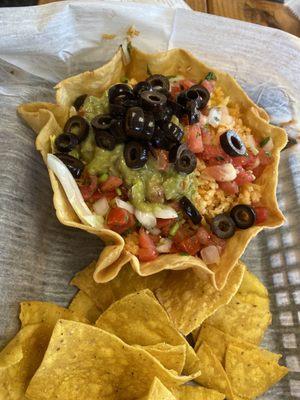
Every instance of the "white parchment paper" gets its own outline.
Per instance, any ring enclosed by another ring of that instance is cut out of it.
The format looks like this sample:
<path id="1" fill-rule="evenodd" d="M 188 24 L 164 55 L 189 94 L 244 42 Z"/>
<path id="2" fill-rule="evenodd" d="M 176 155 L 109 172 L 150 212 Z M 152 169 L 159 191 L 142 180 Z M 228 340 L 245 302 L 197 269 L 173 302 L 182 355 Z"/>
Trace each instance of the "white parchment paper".
<path id="1" fill-rule="evenodd" d="M 46 168 L 34 148 L 34 134 L 16 117 L 16 108 L 21 102 L 42 101 L 54 101 L 53 86 L 61 79 L 87 69 L 94 69 L 109 60 L 120 44 L 124 42 L 128 28 L 133 24 L 140 33 L 133 43 L 144 51 L 155 52 L 180 47 L 190 50 L 202 61 L 231 73 L 255 101 L 269 112 L 273 123 L 286 126 L 292 135 L 298 135 L 300 108 L 300 42 L 298 38 L 278 30 L 191 11 L 183 8 L 168 8 L 169 4 L 179 6 L 177 0 L 164 0 L 164 6 L 100 1 L 57 2 L 45 6 L 7 9 L 0 9 L 0 219 L 0 345 L 13 336 L 17 328 L 18 302 L 27 299 L 47 300 L 66 306 L 75 290 L 67 285 L 72 276 L 94 259 L 99 251 L 99 241 L 88 234 L 64 227 L 58 223 L 53 210 L 52 195 Z M 273 315 L 273 324 L 264 341 L 269 348 L 284 354 L 284 361 L 291 369 L 291 374 L 263 397 L 274 400 L 300 398 L 300 357 L 297 348 L 299 337 L 300 293 L 299 243 L 300 187 L 300 158 L 298 149 L 294 147 L 283 153 L 278 191 L 281 206 L 287 217 L 287 223 L 279 230 L 262 232 L 250 245 L 244 257 L 250 268 L 260 276 L 270 291 Z M 102 39 L 102 34 L 117 34 L 113 40 Z"/>

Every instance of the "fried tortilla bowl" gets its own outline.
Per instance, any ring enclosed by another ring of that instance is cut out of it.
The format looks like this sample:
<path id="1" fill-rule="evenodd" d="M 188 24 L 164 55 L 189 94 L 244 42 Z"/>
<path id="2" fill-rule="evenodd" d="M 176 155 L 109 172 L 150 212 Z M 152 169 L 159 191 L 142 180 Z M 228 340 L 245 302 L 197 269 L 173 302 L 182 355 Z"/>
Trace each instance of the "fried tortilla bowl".
<path id="1" fill-rule="evenodd" d="M 280 152 L 286 144 L 286 134 L 284 130 L 269 124 L 266 112 L 255 105 L 232 77 L 227 74 L 213 69 L 200 62 L 189 53 L 181 49 L 175 49 L 167 52 L 155 54 L 146 54 L 134 48 L 130 50 L 129 57 L 124 57 L 124 53 L 121 48 L 110 61 L 101 68 L 92 71 L 88 71 L 64 80 L 56 86 L 56 98 L 57 104 L 43 103 L 33 103 L 21 105 L 18 110 L 23 119 L 34 129 L 37 134 L 36 147 L 41 153 L 46 163 L 47 155 L 51 150 L 50 135 L 60 134 L 67 119 L 75 113 L 73 102 L 79 96 L 85 94 L 97 96 L 125 76 L 139 80 L 146 79 L 148 70 L 155 74 L 174 75 L 181 75 L 197 81 L 211 70 L 216 74 L 218 84 L 224 92 L 230 94 L 230 103 L 239 105 L 243 122 L 253 131 L 258 140 L 268 136 L 272 138 L 274 145 L 272 153 L 273 162 L 267 166 L 261 176 L 254 182 L 261 187 L 261 193 L 264 204 L 269 209 L 269 216 L 263 224 L 254 226 L 246 230 L 238 230 L 233 237 L 228 240 L 224 251 L 218 264 L 206 265 L 202 259 L 191 256 L 183 256 L 179 254 L 168 254 L 159 256 L 155 261 L 140 263 L 137 257 L 124 249 L 124 240 L 120 235 L 99 225 L 91 226 L 87 223 L 81 222 L 68 200 L 62 187 L 53 172 L 49 170 L 49 174 L 54 194 L 53 200 L 57 216 L 62 224 L 82 229 L 99 237 L 105 242 L 106 246 L 99 257 L 94 274 L 95 281 L 101 283 L 107 282 L 115 278 L 126 263 L 130 262 L 133 269 L 141 276 L 149 276 L 165 269 L 179 270 L 191 268 L 202 273 L 209 274 L 215 287 L 219 289 L 224 287 L 229 273 L 243 253 L 249 242 L 261 229 L 277 227 L 283 223 L 284 218 L 278 207 L 276 196 L 276 188 L 278 176 L 278 166 Z"/>

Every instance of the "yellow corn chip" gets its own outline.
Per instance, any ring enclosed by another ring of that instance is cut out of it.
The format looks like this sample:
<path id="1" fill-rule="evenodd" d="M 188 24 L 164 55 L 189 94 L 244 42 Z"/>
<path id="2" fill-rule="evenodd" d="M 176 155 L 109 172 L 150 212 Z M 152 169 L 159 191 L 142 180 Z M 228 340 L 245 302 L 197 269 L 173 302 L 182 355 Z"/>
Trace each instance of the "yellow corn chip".
<path id="1" fill-rule="evenodd" d="M 90 322 L 83 316 L 77 315 L 74 311 L 64 308 L 52 303 L 34 301 L 31 302 L 23 302 L 20 304 L 21 308 L 19 317 L 21 321 L 23 327 L 31 324 L 44 323 L 53 329 L 56 323 L 60 319 L 73 320 L 88 323 Z"/>
<path id="2" fill-rule="evenodd" d="M 225 333 L 210 325 L 204 324 L 201 329 L 195 348 L 196 351 L 204 341 L 213 349 L 215 355 L 222 364 L 224 365 L 227 347 L 231 344 L 242 349 L 259 349 L 254 344 L 247 342 Z M 277 361 L 281 358 L 281 354 L 276 354 L 264 349 L 259 350 L 268 358 L 272 360 Z"/>
<path id="3" fill-rule="evenodd" d="M 182 344 L 182 345 L 173 346 L 165 343 L 158 343 L 160 344 L 146 346 L 142 346 L 145 351 L 149 352 L 153 356 L 158 359 L 163 366 L 167 369 L 175 371 L 176 373 L 180 375 L 182 371 L 185 364 L 186 358 L 186 346 Z"/>
<path id="4" fill-rule="evenodd" d="M 253 399 L 262 394 L 289 372 L 286 367 L 278 365 L 276 360 L 272 360 L 263 353 L 259 348 L 253 349 L 242 349 L 230 344 L 227 349 L 226 353 L 225 368 L 227 374 L 231 382 L 234 393 L 239 396 L 249 399 Z"/>
<path id="5" fill-rule="evenodd" d="M 199 372 L 199 361 L 194 351 L 181 334 L 175 329 L 163 307 L 160 305 L 151 291 L 147 289 L 143 291 L 128 295 L 115 303 L 107 310 L 102 314 L 96 322 L 96 326 L 117 336 L 128 344 L 145 346 L 158 344 L 164 342 L 174 346 L 183 344 L 186 348 L 186 363 L 183 371 L 188 374 L 193 374 Z"/>
<path id="6" fill-rule="evenodd" d="M 64 320 L 59 320 L 55 327 L 47 350 L 40 366 L 29 385 L 26 394 L 30 399 L 39 400 L 47 400 L 51 399 L 62 400 L 99 400 L 103 399 L 118 400 L 125 400 L 139 398 L 143 396 L 148 392 L 155 376 L 168 388 L 183 384 L 191 379 L 190 377 L 177 375 L 164 368 L 159 361 L 143 349 L 130 346 L 115 336 L 98 328 L 82 323 Z"/>
<path id="7" fill-rule="evenodd" d="M 211 282 L 205 275 L 201 277 L 195 274 L 192 269 L 185 271 L 172 271 L 165 280 L 161 287 L 157 289 L 156 294 L 160 302 L 164 306 L 177 329 L 186 335 L 201 325 L 203 321 L 215 312 L 219 308 L 230 301 L 237 291 L 242 280 L 245 269 L 244 263 L 238 262 L 229 276 L 226 284 L 223 289 L 219 291 L 215 289 Z"/>
<path id="8" fill-rule="evenodd" d="M 172 393 L 162 384 L 158 378 L 154 378 L 154 380 L 152 384 L 148 394 L 140 400 L 176 400 L 176 399 Z"/>
<path id="9" fill-rule="evenodd" d="M 224 369 L 222 365 L 218 359 L 213 352 L 209 345 L 203 342 L 197 352 L 199 358 L 201 363 L 201 375 L 195 379 L 195 381 L 207 388 L 213 389 L 225 394 L 227 400 L 233 400 L 233 394 L 230 382 Z"/>
<path id="10" fill-rule="evenodd" d="M 101 311 L 89 296 L 84 292 L 80 290 L 79 290 L 72 300 L 72 301 L 69 306 L 69 310 L 73 311 L 74 312 L 78 315 L 80 315 L 84 317 L 92 323 L 94 323 L 97 319 L 101 313 Z"/>
<path id="11" fill-rule="evenodd" d="M 225 395 L 217 391 L 203 387 L 199 386 L 195 386 L 185 385 L 184 386 L 180 386 L 175 388 L 172 393 L 176 394 L 176 396 L 177 400 L 223 400 L 225 399 Z"/>
<path id="12" fill-rule="evenodd" d="M 230 303 L 222 307 L 214 314 L 206 320 L 204 324 L 210 325 L 237 338 L 256 344 L 260 343 L 267 328 L 271 322 L 271 315 L 269 305 L 269 299 L 253 294 L 243 294 L 237 293 L 231 301 Z"/>
<path id="13" fill-rule="evenodd" d="M 258 295 L 258 296 L 268 298 L 268 292 L 266 288 L 256 275 L 252 273 L 247 269 L 246 268 L 243 278 L 242 282 L 238 291 L 238 293 L 244 294 L 248 294 L 250 293 Z"/>

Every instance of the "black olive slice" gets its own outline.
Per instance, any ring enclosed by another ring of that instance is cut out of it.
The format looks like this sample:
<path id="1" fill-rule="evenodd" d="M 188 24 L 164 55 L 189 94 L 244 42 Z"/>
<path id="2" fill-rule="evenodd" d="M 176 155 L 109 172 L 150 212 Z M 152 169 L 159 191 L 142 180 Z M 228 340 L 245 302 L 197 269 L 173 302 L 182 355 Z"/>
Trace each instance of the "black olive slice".
<path id="1" fill-rule="evenodd" d="M 62 134 L 58 136 L 57 136 L 55 140 L 55 146 L 58 151 L 62 153 L 67 153 L 74 149 L 78 144 L 78 138 L 76 135 L 70 134 Z"/>
<path id="2" fill-rule="evenodd" d="M 234 221 L 236 226 L 240 229 L 247 229 L 254 225 L 256 218 L 255 210 L 250 206 L 242 204 L 233 207 L 230 213 L 230 215 L 233 220 Z"/>
<path id="3" fill-rule="evenodd" d="M 95 132 L 95 141 L 97 146 L 111 151 L 115 148 L 116 144 L 116 139 L 113 135 L 113 134 L 108 131 L 102 130 L 100 130 Z"/>
<path id="4" fill-rule="evenodd" d="M 140 96 L 142 92 L 147 91 L 151 91 L 152 89 L 151 84 L 149 82 L 145 81 L 141 81 L 135 85 L 133 89 L 133 93 L 136 97 Z"/>
<path id="5" fill-rule="evenodd" d="M 165 123 L 170 121 L 172 117 L 173 113 L 172 107 L 168 104 L 156 113 L 155 114 L 155 120 L 159 123 Z"/>
<path id="6" fill-rule="evenodd" d="M 200 112 L 198 108 L 198 104 L 196 100 L 190 100 L 187 104 L 186 108 L 186 112 L 189 120 L 189 124 L 191 125 L 196 123 L 200 121 L 199 120 Z"/>
<path id="7" fill-rule="evenodd" d="M 148 151 L 147 146 L 142 143 L 133 141 L 126 143 L 124 147 L 124 156 L 126 164 L 129 168 L 134 169 L 138 169 L 143 167 L 146 163 L 148 159 Z"/>
<path id="8" fill-rule="evenodd" d="M 221 135 L 220 138 L 220 143 L 223 150 L 229 155 L 233 157 L 246 155 L 247 151 L 245 146 L 242 140 L 238 134 L 233 130 L 229 130 Z"/>
<path id="9" fill-rule="evenodd" d="M 227 239 L 233 236 L 235 232 L 236 228 L 233 219 L 229 216 L 227 214 L 223 213 L 218 215 L 212 219 L 211 224 L 211 229 L 214 234 L 218 237 L 222 239 Z"/>
<path id="10" fill-rule="evenodd" d="M 179 118 L 180 118 L 187 113 L 186 112 L 185 107 L 178 103 L 174 101 L 170 100 L 168 100 L 167 105 L 169 105 L 172 109 L 173 114 Z"/>
<path id="11" fill-rule="evenodd" d="M 125 99 L 133 98 L 134 97 L 132 89 L 129 85 L 120 83 L 112 86 L 111 86 L 108 92 L 108 98 L 110 103 L 114 103 L 116 98 L 118 97 L 120 98 L 121 97 Z"/>
<path id="12" fill-rule="evenodd" d="M 155 75 L 151 75 L 145 80 L 151 85 L 152 89 L 153 90 L 158 91 L 162 91 L 165 93 L 164 94 L 169 91 L 170 87 L 170 83 L 168 78 L 162 75 L 158 74 L 153 74 Z"/>
<path id="13" fill-rule="evenodd" d="M 169 150 L 173 143 L 169 140 L 168 139 L 165 133 L 159 126 L 155 126 L 155 128 L 153 136 L 151 140 L 151 144 L 152 144 L 154 148 Z"/>
<path id="14" fill-rule="evenodd" d="M 207 104 L 210 98 L 210 94 L 208 90 L 203 86 L 199 85 L 193 85 L 189 90 L 188 88 L 187 93 L 186 95 L 189 100 L 195 100 L 197 101 L 198 107 L 200 110 L 204 108 Z M 195 98 L 195 92 L 199 93 L 198 94 L 198 98 L 196 100 Z"/>
<path id="15" fill-rule="evenodd" d="M 175 142 L 180 142 L 182 139 L 184 135 L 184 131 L 177 125 L 171 122 L 168 122 L 162 126 L 163 131 L 165 132 L 169 140 Z"/>
<path id="16" fill-rule="evenodd" d="M 174 168 L 179 172 L 189 174 L 195 170 L 197 164 L 197 160 L 195 154 L 188 149 L 185 144 L 181 144 L 178 148 L 177 150 L 175 163 L 174 164 Z"/>
<path id="17" fill-rule="evenodd" d="M 180 199 L 179 203 L 184 213 L 193 223 L 194 224 L 198 224 L 200 223 L 202 218 L 199 212 L 192 202 L 185 196 L 184 196 Z"/>
<path id="18" fill-rule="evenodd" d="M 109 114 L 99 114 L 92 119 L 91 124 L 92 127 L 95 132 L 97 131 L 108 130 L 110 129 L 112 122 L 112 116 Z"/>
<path id="19" fill-rule="evenodd" d="M 79 110 L 82 106 L 83 105 L 86 98 L 87 98 L 87 94 L 84 94 L 76 98 L 73 104 L 74 108 L 75 106 L 76 111 L 80 111 Z"/>
<path id="20" fill-rule="evenodd" d="M 125 126 L 126 134 L 129 136 L 134 138 L 139 137 L 139 134 L 143 131 L 145 123 L 145 118 L 143 109 L 140 107 L 132 107 L 127 110 L 125 121 Z"/>
<path id="21" fill-rule="evenodd" d="M 89 131 L 89 123 L 82 117 L 78 115 L 75 115 L 68 119 L 64 127 L 64 133 L 75 134 L 78 138 L 78 142 L 80 143 L 84 140 L 85 140 L 88 135 Z"/>
<path id="22" fill-rule="evenodd" d="M 80 178 L 84 168 L 84 166 L 83 162 L 76 158 L 68 154 L 56 153 L 55 156 L 59 158 L 66 166 L 69 170 L 74 178 L 76 179 Z"/>
<path id="23" fill-rule="evenodd" d="M 114 137 L 116 141 L 116 143 L 123 143 L 126 141 L 127 137 L 124 127 L 123 119 L 115 118 L 117 119 L 112 119 L 111 125 L 110 126 L 109 131 Z"/>
<path id="24" fill-rule="evenodd" d="M 142 107 L 146 110 L 156 112 L 157 110 L 161 110 L 165 105 L 167 101 L 167 97 L 163 94 L 159 92 L 155 91 L 145 91 L 140 94 L 141 103 Z"/>

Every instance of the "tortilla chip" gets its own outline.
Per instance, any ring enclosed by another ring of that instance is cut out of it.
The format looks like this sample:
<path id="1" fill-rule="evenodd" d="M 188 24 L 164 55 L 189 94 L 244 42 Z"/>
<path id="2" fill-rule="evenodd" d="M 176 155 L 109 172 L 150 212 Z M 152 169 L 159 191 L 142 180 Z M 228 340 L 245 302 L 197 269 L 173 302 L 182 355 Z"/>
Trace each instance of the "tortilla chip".
<path id="1" fill-rule="evenodd" d="M 253 399 L 262 394 L 281 379 L 288 373 L 288 369 L 286 367 L 278 365 L 277 360 L 272 360 L 268 357 L 259 348 L 253 349 L 242 349 L 230 344 L 227 349 L 226 353 L 225 370 L 231 382 L 233 390 L 237 395 L 249 399 Z"/>
<path id="2" fill-rule="evenodd" d="M 190 386 L 184 385 L 186 386 L 180 386 L 174 389 L 173 391 L 176 395 L 177 400 L 223 400 L 225 399 L 225 395 L 217 391 L 210 389 L 198 386 Z"/>
<path id="3" fill-rule="evenodd" d="M 78 272 L 70 283 L 84 292 L 94 301 L 98 308 L 103 311 L 107 309 L 114 301 L 118 300 L 127 295 L 147 288 L 153 291 L 159 287 L 160 287 L 168 274 L 166 270 L 148 277 L 142 277 L 136 273 L 127 265 L 123 268 L 115 279 L 109 282 L 100 284 L 95 282 L 93 278 L 93 273 L 95 269 L 96 262 L 92 262 L 89 266 Z"/>
<path id="4" fill-rule="evenodd" d="M 186 349 L 186 362 L 183 370 L 187 374 L 199 374 L 199 360 L 194 351 L 184 338 L 175 328 L 172 324 L 166 312 L 156 299 L 150 290 L 146 289 L 143 291 L 128 295 L 110 306 L 110 308 L 103 313 L 96 322 L 96 326 L 117 336 L 129 345 L 138 345 L 145 346 L 166 343 L 173 346 L 181 345 L 185 345 Z"/>
<path id="5" fill-rule="evenodd" d="M 93 324 L 98 318 L 101 313 L 101 311 L 93 301 L 86 293 L 81 290 L 79 290 L 72 300 L 69 306 L 69 310 L 73 311 L 74 312 L 78 315 L 80 315 L 84 317 L 88 320 Z"/>
<path id="6" fill-rule="evenodd" d="M 59 320 L 54 330 L 47 350 L 41 365 L 32 379 L 27 390 L 26 395 L 30 398 L 37 400 L 55 399 L 60 400 L 70 399 L 83 400 L 92 400 L 100 398 L 114 400 L 124 400 L 142 397 L 148 392 L 155 376 L 168 388 L 185 383 L 191 379 L 190 377 L 177 375 L 164 368 L 157 359 L 152 356 L 145 350 L 128 345 L 115 336 L 98 328 L 77 322 L 63 320 Z"/>
<path id="7" fill-rule="evenodd" d="M 230 301 L 237 291 L 243 278 L 245 267 L 243 263 L 238 262 L 235 268 L 230 274 L 227 282 L 223 290 L 217 291 L 205 275 L 201 277 L 196 275 L 192 269 L 180 272 L 171 272 L 165 280 L 162 286 L 156 292 L 157 297 L 166 310 L 177 329 L 186 335 L 198 327 L 206 319 L 222 306 Z"/>
<path id="8" fill-rule="evenodd" d="M 148 394 L 140 400 L 176 400 L 176 399 L 172 393 L 162 384 L 158 378 L 154 378 L 154 380 L 152 384 Z"/>
<path id="9" fill-rule="evenodd" d="M 74 311 L 61 307 L 55 304 L 44 302 L 34 301 L 29 302 L 23 302 L 19 304 L 21 308 L 19 317 L 21 321 L 22 328 L 32 324 L 43 323 L 49 326 L 50 329 L 53 329 L 56 323 L 59 319 L 63 319 L 77 321 L 86 323 L 90 322 L 83 316 L 77 315 Z"/>
<path id="10" fill-rule="evenodd" d="M 65 225 L 79 228 L 99 236 L 107 245 L 97 262 L 93 278 L 98 282 L 106 282 L 112 280 L 118 275 L 125 264 L 130 261 L 132 267 L 140 276 L 147 276 L 162 270 L 193 268 L 210 276 L 215 287 L 219 289 L 223 288 L 229 274 L 252 238 L 265 227 L 273 227 L 281 225 L 284 220 L 283 216 L 278 207 L 276 196 L 279 157 L 280 151 L 286 144 L 286 134 L 283 129 L 270 125 L 266 113 L 254 104 L 234 79 L 227 74 L 206 66 L 184 50 L 174 49 L 167 52 L 155 54 L 146 54 L 132 47 L 129 63 L 125 58 L 121 49 L 116 54 L 106 65 L 93 71 L 88 71 L 64 80 L 57 85 L 56 106 L 43 103 L 24 104 L 18 108 L 18 112 L 31 127 L 39 133 L 37 141 L 37 148 L 45 159 L 49 149 L 49 136 L 58 133 L 69 115 L 74 111 L 72 105 L 76 97 L 83 94 L 94 95 L 98 96 L 113 83 L 119 82 L 123 75 L 140 80 L 146 79 L 147 73 L 147 65 L 153 73 L 161 73 L 167 75 L 182 75 L 190 79 L 201 80 L 210 70 L 216 74 L 218 83 L 225 93 L 229 93 L 232 105 L 236 104 L 240 106 L 243 121 L 254 131 L 258 139 L 269 136 L 273 139 L 274 145 L 272 152 L 274 162 L 266 167 L 262 175 L 257 182 L 261 185 L 263 202 L 270 211 L 269 217 L 263 224 L 254 226 L 246 230 L 237 231 L 228 241 L 219 263 L 208 266 L 200 258 L 192 257 L 182 257 L 177 254 L 162 255 L 150 263 L 140 263 L 135 256 L 124 250 L 124 239 L 116 233 L 107 229 L 91 227 L 81 222 L 76 215 L 68 201 L 60 184 L 57 179 L 50 170 L 49 174 L 54 194 L 53 200 L 58 219 Z"/>
<path id="11" fill-rule="evenodd" d="M 271 322 L 271 315 L 269 305 L 269 299 L 258 296 L 255 294 L 243 294 L 237 293 L 228 305 L 223 306 L 214 314 L 206 320 L 204 324 L 213 326 L 220 330 L 233 336 L 256 345 L 260 343 L 267 328 Z"/>
<path id="12" fill-rule="evenodd" d="M 199 358 L 201 363 L 201 375 L 195 379 L 195 381 L 207 388 L 213 389 L 225 394 L 226 399 L 233 400 L 233 394 L 230 382 L 224 369 L 222 365 L 213 352 L 209 345 L 203 342 L 197 352 Z"/>
<path id="13" fill-rule="evenodd" d="M 197 350 L 204 341 L 213 349 L 215 355 L 222 364 L 225 365 L 225 357 L 226 351 L 229 345 L 233 345 L 240 348 L 245 350 L 250 349 L 257 349 L 257 347 L 251 343 L 247 342 L 225 333 L 219 330 L 212 326 L 206 324 L 201 328 L 200 333 L 195 348 L 196 352 Z M 281 358 L 281 354 L 276 354 L 264 349 L 259 349 L 265 356 L 271 360 L 277 361 Z"/>
<path id="14" fill-rule="evenodd" d="M 267 289 L 259 279 L 258 277 L 251 272 L 246 268 L 241 285 L 240 286 L 238 292 L 241 294 L 255 294 L 258 296 L 268 298 L 268 291 Z"/>
<path id="15" fill-rule="evenodd" d="M 148 352 L 154 357 L 158 359 L 163 366 L 167 369 L 175 371 L 179 376 L 182 372 L 185 364 L 186 358 L 186 346 L 182 344 L 182 345 L 173 346 L 165 343 L 158 343 L 160 344 L 146 346 L 142 346 L 144 350 Z"/>

